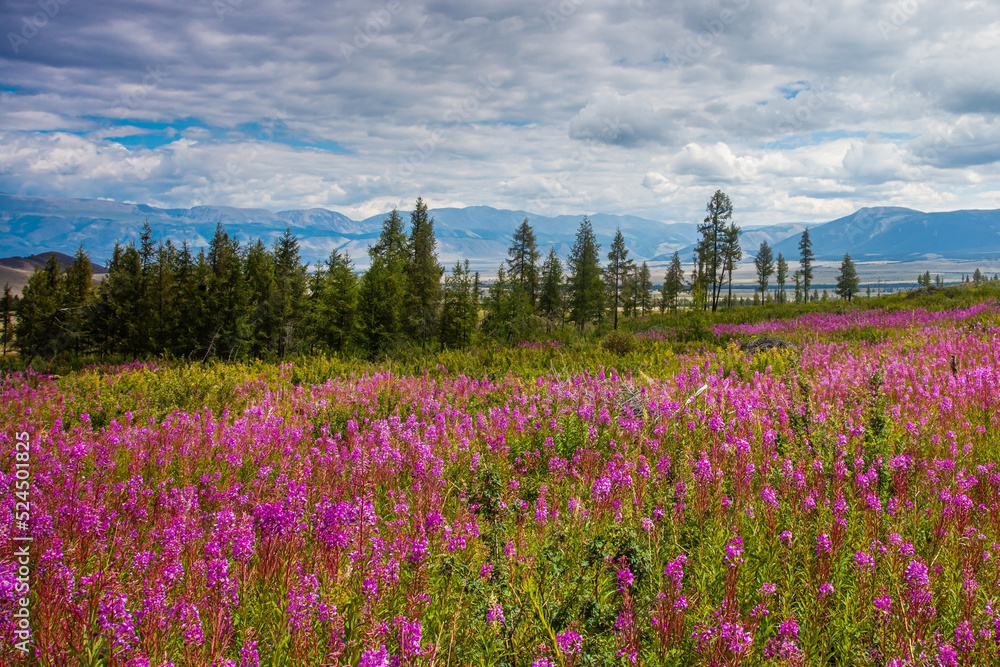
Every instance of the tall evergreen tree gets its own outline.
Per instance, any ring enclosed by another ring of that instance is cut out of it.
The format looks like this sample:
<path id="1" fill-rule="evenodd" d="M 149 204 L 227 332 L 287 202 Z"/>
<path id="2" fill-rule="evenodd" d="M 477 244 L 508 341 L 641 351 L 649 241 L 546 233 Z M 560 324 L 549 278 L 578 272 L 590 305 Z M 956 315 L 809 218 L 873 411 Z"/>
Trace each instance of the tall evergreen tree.
<path id="1" fill-rule="evenodd" d="M 562 313 L 564 285 L 563 266 L 553 246 L 550 251 L 542 267 L 541 288 L 539 299 L 539 311 L 546 320 L 547 324 L 547 330 L 551 328 L 552 320 L 562 321 Z"/>
<path id="2" fill-rule="evenodd" d="M 599 252 L 601 247 L 597 242 L 589 219 L 585 216 L 581 222 L 567 262 L 570 273 L 568 287 L 569 293 L 570 319 L 583 331 L 586 322 L 595 320 L 600 316 L 604 297 Z"/>
<path id="3" fill-rule="evenodd" d="M 785 302 L 785 285 L 787 280 L 788 270 L 788 265 L 785 259 L 780 252 L 777 259 L 776 280 L 778 287 L 778 298 L 779 302 Z"/>
<path id="4" fill-rule="evenodd" d="M 100 283 L 94 308 L 93 329 L 95 342 L 104 353 L 122 354 L 134 358 L 141 356 L 147 352 L 149 341 L 142 336 L 147 329 L 143 320 L 147 315 L 145 306 L 146 298 L 142 270 L 142 262 L 140 254 L 133 244 L 123 247 L 116 243 L 104 280 Z"/>
<path id="5" fill-rule="evenodd" d="M 478 319 L 477 307 L 473 295 L 473 283 L 467 258 L 464 262 L 456 262 L 451 274 L 445 277 L 440 339 L 442 346 L 450 348 L 467 348 L 472 342 Z"/>
<path id="6" fill-rule="evenodd" d="M 762 302 L 766 301 L 769 279 L 775 269 L 772 250 L 766 240 L 761 242 L 754 261 L 759 291 L 761 296 Z"/>
<path id="7" fill-rule="evenodd" d="M 726 228 L 733 215 L 733 206 L 728 196 L 718 189 L 706 205 L 707 216 L 698 228 L 701 237 L 696 247 L 699 264 L 699 282 L 703 280 L 708 292 L 708 301 L 714 313 L 717 309 L 728 261 L 723 251 L 727 243 Z"/>
<path id="8" fill-rule="evenodd" d="M 724 228 L 723 235 L 722 256 L 723 254 L 723 267 L 728 276 L 728 285 L 727 306 L 732 306 L 732 276 L 734 269 L 742 260 L 743 254 L 739 239 L 742 229 L 734 223 L 731 223 Z"/>
<path id="9" fill-rule="evenodd" d="M 836 282 L 836 290 L 841 299 L 851 301 L 854 294 L 858 293 L 860 289 L 859 278 L 854 264 L 849 254 L 845 253 Z"/>
<path id="10" fill-rule="evenodd" d="M 307 293 L 307 266 L 302 263 L 297 239 L 286 226 L 285 232 L 276 240 L 273 251 L 274 263 L 274 272 L 273 313 L 277 319 L 277 352 L 281 357 L 300 349 L 298 329 L 305 314 Z"/>
<path id="11" fill-rule="evenodd" d="M 538 262 L 540 255 L 537 247 L 535 234 L 526 217 L 514 234 L 508 251 L 507 264 L 507 276 L 516 290 L 520 291 L 527 300 L 532 312 L 537 305 L 540 287 Z"/>
<path id="12" fill-rule="evenodd" d="M 281 304 L 277 293 L 275 256 L 259 237 L 256 242 L 248 246 L 243 264 L 248 298 L 248 318 L 249 328 L 248 345 L 253 356 L 276 354 L 281 336 Z M 285 285 L 290 286 L 290 282 Z"/>
<path id="13" fill-rule="evenodd" d="M 498 268 L 497 277 L 489 288 L 484 305 L 484 315 L 482 323 L 482 330 L 487 335 L 510 343 L 519 332 L 517 328 L 519 320 L 516 316 L 517 304 L 513 294 L 514 290 L 512 283 L 508 278 L 505 267 L 502 262 Z"/>
<path id="14" fill-rule="evenodd" d="M 675 251 L 671 263 L 666 272 L 661 292 L 660 312 L 663 313 L 668 309 L 672 312 L 676 313 L 678 308 L 679 297 L 684 288 L 684 273 L 682 264 L 679 253 Z"/>
<path id="15" fill-rule="evenodd" d="M 35 356 L 53 358 L 59 351 L 59 310 L 63 276 L 56 255 L 51 253 L 44 267 L 35 269 L 22 291 L 16 314 L 17 322 L 15 332 L 17 349 L 22 356 L 29 358 Z"/>
<path id="16" fill-rule="evenodd" d="M 345 352 L 350 341 L 354 338 L 357 318 L 358 284 L 349 255 L 334 249 L 324 265 L 321 265 L 312 277 L 312 288 L 310 292 L 309 328 L 312 338 L 324 348 L 336 353 Z"/>
<path id="17" fill-rule="evenodd" d="M 74 260 L 66 270 L 60 294 L 59 318 L 61 331 L 59 336 L 63 341 L 62 346 L 79 352 L 88 344 L 88 318 L 94 290 L 92 282 L 93 274 L 90 258 L 81 245 L 76 252 Z"/>
<path id="18" fill-rule="evenodd" d="M 813 268 L 814 254 L 812 248 L 812 244 L 808 229 L 804 229 L 799 243 L 800 257 L 800 269 L 803 287 L 806 298 L 805 301 L 808 301 L 808 293 L 813 277 Z"/>
<path id="19" fill-rule="evenodd" d="M 604 273 L 608 303 L 613 315 L 613 328 L 617 330 L 619 307 L 623 305 L 623 289 L 633 270 L 634 262 L 628 258 L 628 252 L 622 232 L 619 227 L 616 232 L 607 257 L 609 261 Z"/>
<path id="20" fill-rule="evenodd" d="M 0 297 L 0 346 L 2 346 L 2 355 L 7 356 L 8 347 L 13 341 L 14 323 L 13 319 L 17 303 L 17 299 L 13 294 L 9 283 L 5 283 L 2 297 Z"/>
<path id="21" fill-rule="evenodd" d="M 199 263 L 192 254 L 189 244 L 185 238 L 172 260 L 171 269 L 173 292 L 171 296 L 172 306 L 167 323 L 168 331 L 165 347 L 168 351 L 177 356 L 188 357 L 200 346 L 200 341 L 205 340 L 205 333 L 208 328 L 205 297 L 207 293 L 207 265 L 203 262 Z"/>
<path id="22" fill-rule="evenodd" d="M 804 301 L 808 301 L 808 292 L 805 293 L 805 299 L 803 296 L 802 274 L 801 270 L 796 270 L 793 275 L 794 283 L 794 299 L 795 303 L 801 303 Z"/>
<path id="23" fill-rule="evenodd" d="M 381 234 L 375 245 L 369 248 L 370 267 L 362 276 L 359 293 L 358 322 L 361 347 L 372 357 L 388 350 L 396 341 L 403 328 L 403 308 L 406 285 L 405 273 L 408 263 L 407 239 L 403 229 L 403 222 L 396 209 L 383 222 Z"/>
<path id="24" fill-rule="evenodd" d="M 652 311 L 652 291 L 653 287 L 651 273 L 646 261 L 643 262 L 638 271 L 638 277 L 636 282 L 639 290 L 637 304 L 641 311 L 642 316 L 646 316 L 647 312 Z"/>
<path id="25" fill-rule="evenodd" d="M 228 359 L 246 352 L 242 347 L 249 336 L 248 325 L 248 296 L 239 241 L 227 233 L 219 222 L 210 244 L 207 255 L 207 293 L 206 297 L 207 337 L 202 340 L 199 352 L 203 352 L 203 358 L 217 356 Z M 278 310 L 282 315 L 291 312 L 291 304 L 294 297 L 290 279 L 286 286 L 286 301 L 283 305 L 288 307 L 288 311 Z"/>
<path id="26" fill-rule="evenodd" d="M 407 247 L 409 263 L 407 270 L 408 285 L 405 297 L 406 327 L 409 334 L 426 346 L 437 333 L 441 300 L 441 278 L 443 274 L 443 268 L 438 261 L 433 226 L 434 220 L 428 216 L 426 204 L 418 197 L 414 210 L 411 214 L 411 229 Z"/>

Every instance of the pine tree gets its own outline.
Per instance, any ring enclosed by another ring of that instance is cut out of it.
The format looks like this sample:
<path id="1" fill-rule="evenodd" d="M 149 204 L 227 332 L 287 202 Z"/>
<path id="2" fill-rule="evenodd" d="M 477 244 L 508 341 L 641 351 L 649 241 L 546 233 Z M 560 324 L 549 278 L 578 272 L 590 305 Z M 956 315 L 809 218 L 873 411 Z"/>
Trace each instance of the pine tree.
<path id="1" fill-rule="evenodd" d="M 170 269 L 173 283 L 172 306 L 167 321 L 166 350 L 179 357 L 189 357 L 206 337 L 205 333 L 208 329 L 205 296 L 207 292 L 207 266 L 204 262 L 198 263 L 192 255 L 189 244 L 185 238 L 174 257 Z"/>
<path id="2" fill-rule="evenodd" d="M 758 287 L 762 302 L 766 301 L 769 279 L 774 272 L 775 267 L 774 263 L 772 250 L 766 241 L 762 241 L 760 245 L 754 261 L 757 277 Z"/>
<path id="3" fill-rule="evenodd" d="M 596 320 L 601 314 L 603 302 L 603 294 L 602 273 L 599 256 L 600 246 L 596 241 L 590 220 L 585 216 L 581 222 L 567 262 L 570 273 L 568 284 L 570 313 L 570 318 L 583 333 L 585 322 Z"/>
<path id="4" fill-rule="evenodd" d="M 210 244 L 206 259 L 207 276 L 206 313 L 208 326 L 198 352 L 202 353 L 202 359 L 214 356 L 229 359 L 247 350 L 240 350 L 249 336 L 248 325 L 249 309 L 240 242 L 234 237 L 230 237 L 219 222 Z M 284 296 L 286 301 L 278 304 L 276 311 L 279 317 L 291 312 L 293 289 L 289 278 Z"/>
<path id="5" fill-rule="evenodd" d="M 537 305 L 540 287 L 538 261 L 540 256 L 537 248 L 536 237 L 526 217 L 514 234 L 508 251 L 507 264 L 507 275 L 515 289 L 522 293 L 533 311 Z"/>
<path id="6" fill-rule="evenodd" d="M 22 356 L 29 358 L 35 356 L 53 358 L 60 351 L 58 342 L 60 294 L 62 289 L 63 275 L 55 254 L 51 252 L 44 268 L 36 268 L 23 289 L 16 313 L 17 321 L 15 332 L 17 349 Z"/>
<path id="7" fill-rule="evenodd" d="M 972 281 L 978 286 L 983 280 L 983 275 L 980 269 L 978 267 L 974 270 Z"/>
<path id="8" fill-rule="evenodd" d="M 408 263 L 407 239 L 403 231 L 403 222 L 396 209 L 384 220 L 379 240 L 368 249 L 371 262 L 370 268 L 364 273 L 360 283 L 358 314 L 360 345 L 372 357 L 388 350 L 396 341 L 403 328 L 403 307 L 406 285 L 405 273 Z"/>
<path id="9" fill-rule="evenodd" d="M 808 294 L 813 276 L 813 272 L 812 267 L 814 259 L 814 254 L 812 250 L 812 243 L 809 234 L 809 230 L 805 229 L 802 234 L 799 244 L 800 256 L 800 268 L 801 276 L 804 292 L 808 302 Z"/>
<path id="10" fill-rule="evenodd" d="M 785 286 L 788 274 L 788 265 L 785 259 L 780 252 L 777 259 L 776 280 L 778 287 L 778 298 L 779 302 L 786 302 L 785 291 Z"/>
<path id="11" fill-rule="evenodd" d="M 562 323 L 562 312 L 564 285 L 563 270 L 562 264 L 553 246 L 542 267 L 541 288 L 539 299 L 539 310 L 542 316 L 546 318 L 548 331 L 551 327 L 552 321 L 557 319 Z"/>
<path id="12" fill-rule="evenodd" d="M 142 258 L 133 244 L 124 247 L 116 243 L 104 280 L 100 283 L 94 308 L 93 329 L 94 340 L 102 351 L 135 358 L 145 353 L 148 346 L 143 337 L 146 327 L 142 321 L 147 315 L 145 305 L 146 298 L 142 273 Z"/>
<path id="13" fill-rule="evenodd" d="M 0 298 L 0 345 L 2 345 L 2 355 L 7 356 L 8 347 L 13 341 L 14 323 L 13 318 L 17 303 L 16 297 L 12 294 L 12 290 L 9 283 L 5 283 L 2 298 Z"/>
<path id="14" fill-rule="evenodd" d="M 849 254 L 845 253 L 836 282 L 836 291 L 840 298 L 849 301 L 851 301 L 854 294 L 858 293 L 860 289 L 860 283 L 856 268 Z"/>
<path id="15" fill-rule="evenodd" d="M 450 275 L 445 277 L 440 337 L 442 347 L 463 349 L 471 345 L 477 323 L 478 315 L 473 293 L 473 283 L 470 272 L 468 259 L 462 263 L 457 261 Z"/>
<path id="16" fill-rule="evenodd" d="M 407 247 L 408 264 L 407 269 L 407 290 L 405 298 L 406 326 L 408 334 L 426 346 L 437 333 L 441 300 L 441 280 L 443 273 L 443 268 L 438 261 L 433 227 L 434 219 L 428 217 L 426 204 L 418 197 L 414 210 L 411 214 L 411 229 Z"/>
<path id="17" fill-rule="evenodd" d="M 281 322 L 280 304 L 276 292 L 275 259 L 273 254 L 259 237 L 256 242 L 248 247 L 244 261 L 244 274 L 248 295 L 249 353 L 255 357 L 277 353 L 280 338 Z"/>
<path id="18" fill-rule="evenodd" d="M 607 257 L 609 261 L 604 273 L 609 306 L 613 312 L 613 328 L 618 329 L 618 317 L 619 307 L 624 305 L 623 290 L 627 281 L 633 270 L 634 262 L 628 258 L 628 251 L 620 227 L 616 232 Z"/>

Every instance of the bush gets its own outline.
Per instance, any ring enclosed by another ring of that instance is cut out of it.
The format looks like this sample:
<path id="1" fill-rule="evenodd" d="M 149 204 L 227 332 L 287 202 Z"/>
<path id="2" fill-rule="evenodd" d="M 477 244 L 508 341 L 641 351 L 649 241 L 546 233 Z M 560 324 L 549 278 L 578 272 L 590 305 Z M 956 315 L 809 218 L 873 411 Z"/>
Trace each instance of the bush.
<path id="1" fill-rule="evenodd" d="M 604 349 L 619 356 L 623 357 L 634 351 L 636 344 L 635 338 L 632 334 L 617 330 L 613 330 L 603 338 L 601 345 Z"/>

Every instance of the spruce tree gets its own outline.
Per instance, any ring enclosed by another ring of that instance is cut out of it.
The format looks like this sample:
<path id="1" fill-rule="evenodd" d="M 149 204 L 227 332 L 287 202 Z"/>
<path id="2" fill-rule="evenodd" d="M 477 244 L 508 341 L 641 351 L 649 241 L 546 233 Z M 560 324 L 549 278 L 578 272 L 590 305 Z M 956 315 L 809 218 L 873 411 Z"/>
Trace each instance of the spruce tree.
<path id="1" fill-rule="evenodd" d="M 407 246 L 408 267 L 406 272 L 408 280 L 405 303 L 407 333 L 426 346 L 437 333 L 441 295 L 441 279 L 444 269 L 437 260 L 436 241 L 433 228 L 434 220 L 428 217 L 427 207 L 421 198 L 417 198 L 414 210 L 411 214 L 411 228 Z"/>
<path id="2" fill-rule="evenodd" d="M 482 323 L 483 334 L 510 343 L 518 332 L 516 327 L 517 321 L 515 314 L 517 306 L 513 297 L 513 286 L 507 276 L 505 267 L 502 262 L 498 268 L 496 279 L 489 288 L 484 305 L 484 315 Z"/>
<path id="3" fill-rule="evenodd" d="M 836 291 L 840 298 L 848 301 L 852 300 L 853 295 L 860 291 L 860 283 L 856 268 L 849 254 L 845 253 L 836 282 Z"/>
<path id="4" fill-rule="evenodd" d="M 249 350 L 250 354 L 256 357 L 277 353 L 280 338 L 281 318 L 279 298 L 276 293 L 275 257 L 259 237 L 256 242 L 248 247 L 244 261 L 244 274 L 248 296 Z"/>
<path id="5" fill-rule="evenodd" d="M 274 314 L 277 319 L 277 354 L 282 356 L 300 350 L 300 342 L 297 330 L 305 314 L 307 290 L 307 266 L 302 263 L 297 239 L 286 226 L 285 232 L 276 240 L 273 251 L 274 263 Z"/>
<path id="6" fill-rule="evenodd" d="M 227 233 L 219 222 L 211 241 L 206 258 L 207 278 L 206 312 L 208 325 L 198 351 L 204 359 L 214 356 L 229 359 L 247 351 L 243 348 L 245 340 L 249 338 L 248 323 L 248 297 L 239 240 Z M 286 292 L 287 304 L 291 303 L 293 296 L 290 280 Z M 284 314 L 279 305 L 278 313 Z"/>
<path id="7" fill-rule="evenodd" d="M 570 319 L 583 331 L 586 322 L 598 319 L 601 313 L 603 301 L 603 287 L 599 254 L 600 246 L 597 242 L 589 219 L 585 216 L 581 222 L 567 262 L 570 273 L 568 285 L 570 313 Z"/>
<path id="8" fill-rule="evenodd" d="M 646 316 L 648 312 L 652 310 L 652 297 L 651 293 L 653 288 L 651 273 L 646 261 L 643 262 L 639 269 L 637 284 L 639 291 L 638 299 L 637 300 L 642 316 Z"/>
<path id="9" fill-rule="evenodd" d="M 539 299 L 539 311 L 546 320 L 547 324 L 547 330 L 550 330 L 552 321 L 557 319 L 561 324 L 564 285 L 563 270 L 562 264 L 553 246 L 542 267 L 541 284 Z"/>
<path id="10" fill-rule="evenodd" d="M 757 278 L 758 287 L 762 302 L 766 301 L 769 279 L 774 272 L 775 268 L 772 250 L 766 241 L 762 241 L 760 245 L 754 261 Z"/>
<path id="11" fill-rule="evenodd" d="M 679 297 L 684 288 L 684 275 L 683 268 L 679 253 L 675 251 L 670 265 L 665 275 L 661 292 L 660 313 L 664 313 L 668 308 L 671 312 L 676 313 L 678 308 Z"/>
<path id="12" fill-rule="evenodd" d="M 2 355 L 7 356 L 8 347 L 13 341 L 14 322 L 13 319 L 17 301 L 13 294 L 9 283 L 5 283 L 2 297 L 0 297 L 0 346 L 2 346 Z"/>
<path id="13" fill-rule="evenodd" d="M 805 300 L 808 301 L 808 293 L 813 277 L 813 268 L 814 254 L 812 250 L 812 244 L 808 228 L 803 231 L 798 247 L 800 251 L 800 269 L 803 289 L 806 296 Z"/>
<path id="14" fill-rule="evenodd" d="M 60 350 L 58 341 L 60 294 L 62 289 L 63 275 L 55 254 L 51 252 L 44 268 L 36 268 L 23 289 L 16 313 L 17 321 L 15 332 L 17 349 L 22 356 L 29 358 L 37 356 L 53 359 Z"/>
<path id="15" fill-rule="evenodd" d="M 369 248 L 370 266 L 361 279 L 358 306 L 359 341 L 362 348 L 372 357 L 385 352 L 396 342 L 403 327 L 403 308 L 406 285 L 406 269 L 408 265 L 407 238 L 403 231 L 403 222 L 395 208 L 383 222 L 381 234 L 375 245 Z"/>
<path id="16" fill-rule="evenodd" d="M 478 316 L 476 304 L 473 295 L 473 283 L 467 258 L 464 262 L 456 262 L 451 274 L 445 277 L 440 337 L 442 347 L 462 349 L 471 345 L 476 327 Z"/>
<path id="17" fill-rule="evenodd" d="M 325 263 L 319 267 L 312 278 L 312 287 L 310 291 L 309 328 L 312 339 L 325 349 L 337 353 L 344 352 L 355 335 L 358 302 L 358 284 L 349 255 L 334 249 Z"/>

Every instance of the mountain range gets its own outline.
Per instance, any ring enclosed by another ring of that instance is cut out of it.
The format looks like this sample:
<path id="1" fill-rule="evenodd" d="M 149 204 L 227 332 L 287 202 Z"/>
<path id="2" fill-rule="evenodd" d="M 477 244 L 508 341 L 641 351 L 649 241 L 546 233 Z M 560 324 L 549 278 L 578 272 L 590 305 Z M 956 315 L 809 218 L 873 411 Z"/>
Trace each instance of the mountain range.
<path id="1" fill-rule="evenodd" d="M 188 241 L 194 248 L 206 247 L 218 223 L 244 241 L 260 238 L 271 244 L 287 227 L 297 236 L 304 261 L 314 264 L 326 258 L 333 249 L 346 250 L 359 270 L 368 265 L 367 248 L 377 238 L 385 213 L 357 221 L 335 211 L 320 209 L 276 211 L 217 206 L 172 209 L 102 200 L 66 199 L 0 194 L 0 257 L 35 255 L 50 251 L 72 254 L 81 243 L 96 263 L 104 263 L 110 257 L 115 243 L 135 241 L 142 224 L 148 220 L 157 238 Z M 930 213 L 899 207 L 863 208 L 848 216 L 824 223 L 787 223 L 743 228 L 744 261 L 750 261 L 761 241 L 766 241 L 790 260 L 799 256 L 798 244 L 802 231 L 808 226 L 817 260 L 840 260 L 847 251 L 857 261 L 884 261 L 903 262 L 933 259 L 967 260 L 1000 256 L 1000 210 L 972 210 Z M 491 273 L 505 257 L 514 229 L 526 218 L 533 227 L 543 256 L 552 246 L 563 259 L 569 254 L 582 215 L 548 217 L 524 211 L 477 207 L 432 209 L 441 262 L 447 267 L 468 257 L 473 269 Z M 655 266 L 664 265 L 677 250 L 688 265 L 697 235 L 697 223 L 667 223 L 634 216 L 597 213 L 588 216 L 605 253 L 617 228 L 621 228 L 632 257 Z"/>

